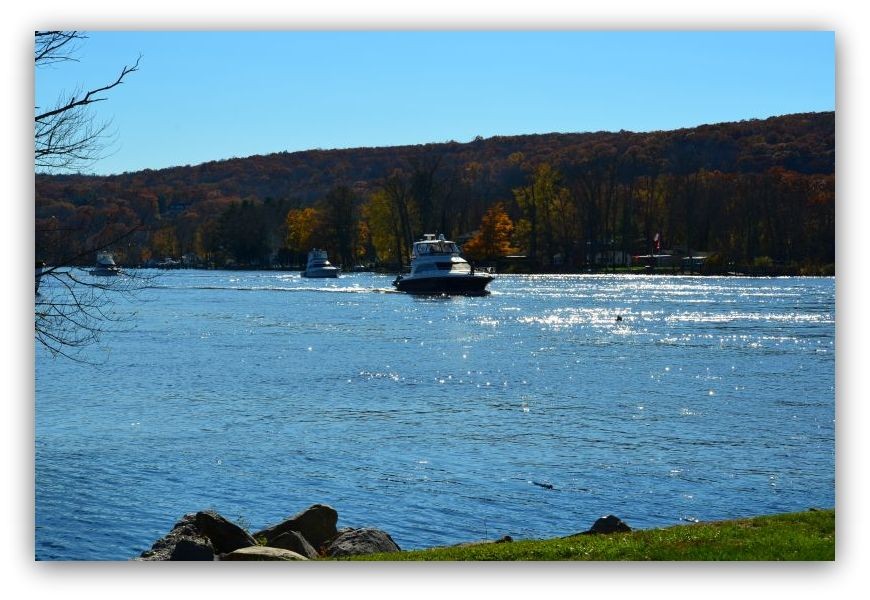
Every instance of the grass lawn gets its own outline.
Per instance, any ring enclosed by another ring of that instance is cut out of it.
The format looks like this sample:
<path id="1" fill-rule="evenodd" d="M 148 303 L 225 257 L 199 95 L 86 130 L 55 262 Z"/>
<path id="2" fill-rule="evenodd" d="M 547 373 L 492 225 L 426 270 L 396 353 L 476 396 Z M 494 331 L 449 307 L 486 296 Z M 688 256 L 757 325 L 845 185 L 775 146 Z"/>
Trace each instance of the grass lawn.
<path id="1" fill-rule="evenodd" d="M 527 540 L 502 543 L 485 543 L 461 547 L 448 547 L 383 554 L 356 556 L 350 560 L 385 561 L 551 561 L 574 560 L 601 561 L 833 561 L 835 551 L 835 510 L 812 510 L 804 512 L 725 521 L 702 523 L 603 535 L 582 535 L 544 540 Z"/>

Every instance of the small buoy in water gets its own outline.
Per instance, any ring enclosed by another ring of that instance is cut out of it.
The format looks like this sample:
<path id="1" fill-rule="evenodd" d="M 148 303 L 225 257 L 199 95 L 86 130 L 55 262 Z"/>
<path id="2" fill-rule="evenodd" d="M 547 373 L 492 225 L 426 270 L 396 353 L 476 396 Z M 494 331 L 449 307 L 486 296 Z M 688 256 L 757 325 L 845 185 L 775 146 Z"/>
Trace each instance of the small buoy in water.
<path id="1" fill-rule="evenodd" d="M 621 315 L 617 315 L 616 319 L 614 319 L 618 322 L 621 322 L 623 319 Z"/>

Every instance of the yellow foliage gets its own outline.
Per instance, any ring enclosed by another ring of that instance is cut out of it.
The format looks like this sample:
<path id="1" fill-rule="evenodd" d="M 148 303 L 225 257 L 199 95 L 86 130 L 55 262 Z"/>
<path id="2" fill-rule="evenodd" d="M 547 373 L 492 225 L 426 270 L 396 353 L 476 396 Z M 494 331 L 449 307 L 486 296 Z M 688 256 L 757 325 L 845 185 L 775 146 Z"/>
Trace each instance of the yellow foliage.
<path id="1" fill-rule="evenodd" d="M 312 245 L 311 241 L 318 226 L 320 221 L 320 216 L 317 210 L 311 207 L 303 209 L 294 209 L 289 211 L 285 220 L 286 230 L 286 245 L 290 250 L 302 253 L 306 252 L 311 249 Z"/>
<path id="2" fill-rule="evenodd" d="M 477 260 L 495 259 L 517 252 L 511 245 L 511 235 L 514 228 L 513 223 L 505 209 L 503 203 L 499 202 L 489 208 L 482 218 L 480 227 L 475 236 L 464 245 L 464 253 L 470 258 Z"/>

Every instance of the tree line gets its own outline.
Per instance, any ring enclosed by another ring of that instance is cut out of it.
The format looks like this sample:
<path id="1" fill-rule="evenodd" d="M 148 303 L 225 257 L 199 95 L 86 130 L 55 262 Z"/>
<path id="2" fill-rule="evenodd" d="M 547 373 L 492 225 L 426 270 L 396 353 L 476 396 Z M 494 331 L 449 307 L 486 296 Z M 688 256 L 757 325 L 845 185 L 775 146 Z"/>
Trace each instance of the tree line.
<path id="1" fill-rule="evenodd" d="M 796 272 L 830 272 L 834 261 L 834 113 L 813 113 L 655 133 L 609 132 L 506 137 L 395 148 L 287 153 L 106 177 L 79 175 L 36 175 L 37 256 L 48 262 L 136 231 L 113 244 L 116 257 L 122 264 L 140 265 L 167 257 L 187 256 L 203 265 L 248 267 L 299 266 L 312 246 L 328 249 L 331 259 L 347 268 L 361 263 L 395 270 L 408 263 L 410 244 L 424 233 L 441 233 L 464 244 L 465 253 L 477 261 L 493 261 L 508 255 L 523 255 L 528 269 L 569 271 L 607 268 L 626 263 L 628 257 L 674 248 L 685 254 L 708 253 L 710 266 L 728 269 L 736 265 L 778 265 Z"/>

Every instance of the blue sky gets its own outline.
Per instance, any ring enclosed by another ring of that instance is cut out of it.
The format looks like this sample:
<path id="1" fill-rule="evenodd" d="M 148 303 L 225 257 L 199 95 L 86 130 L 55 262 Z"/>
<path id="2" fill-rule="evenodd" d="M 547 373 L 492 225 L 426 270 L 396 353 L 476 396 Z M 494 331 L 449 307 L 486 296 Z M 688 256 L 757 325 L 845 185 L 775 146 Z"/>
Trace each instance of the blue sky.
<path id="1" fill-rule="evenodd" d="M 47 107 L 63 90 L 102 85 L 142 54 L 140 68 L 95 109 L 99 119 L 111 119 L 117 138 L 111 154 L 85 170 L 101 174 L 189 164 L 282 151 L 413 144 L 530 133 L 618 130 L 651 131 L 799 112 L 834 110 L 834 33 L 825 31 L 661 32 L 620 31 L 308 31 L 274 32 L 96 31 L 79 47 L 78 62 L 37 69 L 35 76 L 36 104 Z"/>

